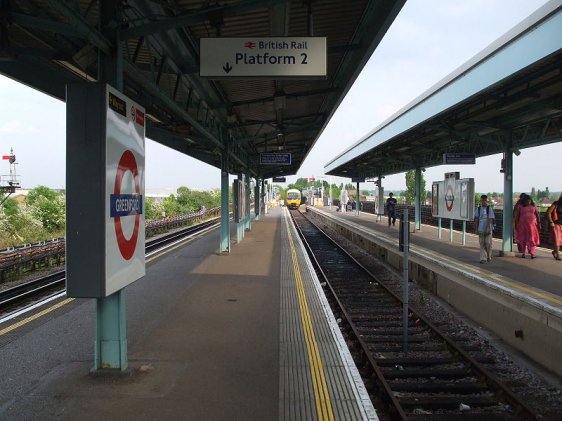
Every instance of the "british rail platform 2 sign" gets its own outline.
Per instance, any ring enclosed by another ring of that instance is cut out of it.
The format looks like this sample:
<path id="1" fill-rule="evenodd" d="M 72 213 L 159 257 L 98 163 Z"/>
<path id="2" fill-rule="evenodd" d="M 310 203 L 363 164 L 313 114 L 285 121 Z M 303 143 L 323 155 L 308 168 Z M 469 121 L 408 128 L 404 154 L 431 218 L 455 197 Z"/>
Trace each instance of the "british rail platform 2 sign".
<path id="1" fill-rule="evenodd" d="M 312 79 L 325 79 L 327 72 L 327 45 L 325 37 L 297 37 L 235 38 L 217 38 L 200 38 L 200 76 L 214 78 L 239 78 L 248 77 L 253 78 L 260 77 L 281 79 L 285 78 Z"/>

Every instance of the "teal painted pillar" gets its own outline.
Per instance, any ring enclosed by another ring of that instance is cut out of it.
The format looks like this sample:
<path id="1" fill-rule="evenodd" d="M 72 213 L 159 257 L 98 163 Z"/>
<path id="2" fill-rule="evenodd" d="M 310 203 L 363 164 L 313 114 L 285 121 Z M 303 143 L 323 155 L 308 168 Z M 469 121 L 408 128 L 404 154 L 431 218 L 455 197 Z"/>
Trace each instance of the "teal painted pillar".
<path id="1" fill-rule="evenodd" d="M 355 212 L 356 216 L 359 216 L 360 202 L 360 197 L 359 182 L 357 182 L 356 185 L 356 204 L 356 208 Z"/>
<path id="2" fill-rule="evenodd" d="M 262 187 L 262 199 L 263 205 L 262 203 L 263 210 L 263 214 L 266 215 L 267 213 L 267 194 L 265 186 L 265 181 L 263 178 L 261 183 Z"/>
<path id="3" fill-rule="evenodd" d="M 246 186 L 245 190 L 246 194 L 245 198 L 246 204 L 245 208 L 246 210 L 246 220 L 245 229 L 250 230 L 251 230 L 251 186 L 250 179 L 251 179 L 249 174 L 246 174 L 245 185 Z"/>
<path id="4" fill-rule="evenodd" d="M 244 222 L 245 215 L 239 215 L 239 218 L 237 222 L 237 244 L 241 243 L 241 242 L 244 237 L 244 226 L 245 220 Z M 238 174 L 238 190 L 242 190 L 244 183 L 242 174 Z M 237 194 L 237 196 L 236 200 L 239 201 L 238 204 L 238 208 L 242 207 L 242 200 L 245 200 L 244 199 L 241 194 Z"/>
<path id="5" fill-rule="evenodd" d="M 93 371 L 107 369 L 126 370 L 128 366 L 126 326 L 126 308 L 125 291 L 122 289 L 109 296 L 96 299 L 96 333 Z M 99 80 L 112 85 L 121 92 L 123 91 L 123 57 L 122 44 L 119 36 L 119 32 L 114 29 L 113 23 L 121 20 L 117 10 L 111 0 L 102 0 L 100 4 L 100 26 L 104 28 L 103 33 L 114 45 L 114 56 L 107 57 L 102 53 L 100 57 L 100 75 Z"/>
<path id="6" fill-rule="evenodd" d="M 500 256 L 509 255 L 513 252 L 513 231 L 512 227 L 513 211 L 513 156 L 511 146 L 511 133 L 508 147 L 504 153 L 504 198 L 503 221 L 502 248 L 500 252 Z"/>
<path id="7" fill-rule="evenodd" d="M 107 297 L 96 300 L 96 330 L 95 353 L 95 364 L 92 370 L 96 371 L 102 369 L 113 369 L 126 370 L 128 366 L 127 349 L 126 324 L 126 303 L 124 290 L 123 289 Z"/>
<path id="8" fill-rule="evenodd" d="M 260 190 L 259 181 L 260 180 L 256 179 L 256 185 L 254 189 L 255 207 L 255 220 L 259 222 L 261 210 L 260 203 L 261 203 L 260 196 Z"/>
<path id="9" fill-rule="evenodd" d="M 227 166 L 224 167 L 221 173 L 221 218 L 220 241 L 220 252 L 230 253 L 230 229 L 229 206 L 229 175 L 227 169 L 226 171 Z"/>
<path id="10" fill-rule="evenodd" d="M 421 193 L 422 177 L 422 173 L 421 168 L 416 168 L 415 173 L 415 230 L 420 231 L 421 229 L 421 199 L 422 191 Z"/>

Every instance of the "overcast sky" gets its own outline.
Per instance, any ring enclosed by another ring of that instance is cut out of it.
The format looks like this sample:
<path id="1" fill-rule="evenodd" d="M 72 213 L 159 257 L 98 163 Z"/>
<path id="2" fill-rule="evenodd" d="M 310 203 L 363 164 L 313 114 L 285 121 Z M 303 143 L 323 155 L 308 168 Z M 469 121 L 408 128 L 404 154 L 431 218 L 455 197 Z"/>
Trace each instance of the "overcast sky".
<path id="1" fill-rule="evenodd" d="M 324 165 L 404 106 L 461 65 L 545 3 L 545 0 L 408 0 L 405 5 L 296 176 L 288 178 L 289 183 L 299 177 L 322 177 Z M 65 184 L 65 104 L 8 79 L 0 75 L 0 152 L 5 156 L 13 146 L 19 164 L 17 170 L 22 178 L 22 186 L 26 188 L 44 185 L 54 188 L 63 188 Z M 146 149 L 146 189 L 184 187 L 194 188 L 214 188 L 220 186 L 220 170 L 147 140 Z M 553 145 L 522 150 L 522 154 L 514 159 L 514 191 L 529 191 L 532 187 L 554 191 L 562 190 L 562 180 L 559 173 L 562 142 Z M 432 181 L 443 180 L 445 172 L 460 171 L 462 177 L 475 177 L 477 192 L 503 191 L 503 177 L 499 172 L 501 155 L 477 159 L 477 165 L 456 167 L 441 166 L 428 169 L 424 174 L 427 187 Z M 404 174 L 387 177 L 383 183 L 386 189 L 401 190 L 405 188 Z M 8 174 L 8 162 L 0 162 L 0 174 Z"/>

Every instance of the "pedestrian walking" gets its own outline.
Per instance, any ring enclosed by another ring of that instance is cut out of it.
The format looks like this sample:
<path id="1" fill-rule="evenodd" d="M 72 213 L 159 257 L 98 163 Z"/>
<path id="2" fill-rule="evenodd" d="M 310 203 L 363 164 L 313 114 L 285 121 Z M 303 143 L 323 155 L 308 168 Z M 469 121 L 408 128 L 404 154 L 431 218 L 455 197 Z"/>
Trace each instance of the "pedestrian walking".
<path id="1" fill-rule="evenodd" d="M 475 209 L 474 216 L 474 220 L 475 232 L 478 236 L 480 249 L 480 263 L 483 264 L 491 261 L 492 255 L 492 234 L 494 226 L 495 217 L 492 207 L 488 205 L 488 199 L 487 195 L 481 195 L 480 200 L 480 205 Z"/>
<path id="2" fill-rule="evenodd" d="M 548 219 L 550 233 L 549 234 L 549 239 L 552 244 L 554 249 L 552 253 L 554 258 L 559 261 L 562 260 L 559 252 L 562 245 L 562 193 L 558 200 L 552 203 L 552 205 L 548 208 L 547 213 L 547 221 Z"/>
<path id="3" fill-rule="evenodd" d="M 394 227 L 396 220 L 396 208 L 397 200 L 393 197 L 393 193 L 391 191 L 389 194 L 389 198 L 387 198 L 386 203 L 388 218 L 388 225 L 390 228 L 391 222 Z"/>
<path id="4" fill-rule="evenodd" d="M 521 199 L 519 205 L 516 210 L 515 221 L 515 240 L 520 245 L 521 257 L 525 258 L 527 249 L 528 250 L 532 260 L 535 258 L 536 248 L 540 243 L 540 234 L 541 227 L 539 214 L 535 205 L 530 196 L 525 194 Z"/>

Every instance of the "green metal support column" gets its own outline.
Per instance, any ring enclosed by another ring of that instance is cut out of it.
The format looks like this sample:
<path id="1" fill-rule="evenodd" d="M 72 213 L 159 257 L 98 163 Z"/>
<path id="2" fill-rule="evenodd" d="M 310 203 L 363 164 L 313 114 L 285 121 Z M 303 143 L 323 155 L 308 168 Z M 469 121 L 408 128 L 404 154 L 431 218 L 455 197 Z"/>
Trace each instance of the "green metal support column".
<path id="1" fill-rule="evenodd" d="M 230 253 L 230 229 L 229 206 L 229 176 L 227 171 L 223 170 L 221 173 L 221 218 L 220 241 L 220 252 Z"/>
<path id="2" fill-rule="evenodd" d="M 95 361 L 94 370 L 107 369 L 115 369 L 126 370 L 128 366 L 126 328 L 126 308 L 125 291 L 122 289 L 105 298 L 100 298 L 96 300 L 96 330 L 95 353 Z"/>
<path id="3" fill-rule="evenodd" d="M 415 173 L 415 230 L 420 231 L 421 229 L 421 197 L 422 193 L 421 191 L 422 177 L 422 173 L 421 168 L 416 168 Z"/>
<path id="4" fill-rule="evenodd" d="M 267 194 L 265 186 L 265 181 L 263 178 L 261 183 L 262 187 L 262 199 L 263 205 L 262 203 L 263 209 L 263 213 L 264 215 L 267 214 Z"/>
<path id="5" fill-rule="evenodd" d="M 126 370 L 128 366 L 126 326 L 126 309 L 125 290 L 122 289 L 109 296 L 96 299 L 96 325 L 95 356 L 93 371 L 108 369 Z M 121 92 L 123 91 L 123 57 L 122 44 L 119 38 L 119 32 L 112 29 L 114 22 L 120 22 L 119 12 L 112 0 L 102 0 L 100 4 L 100 25 L 105 36 L 113 42 L 115 47 L 115 56 L 111 57 L 100 55 L 100 81 L 104 81 L 112 85 Z"/>
<path id="6" fill-rule="evenodd" d="M 355 215 L 358 216 L 359 216 L 360 203 L 360 197 L 359 182 L 357 182 L 356 185 L 356 206 Z"/>
<path id="7" fill-rule="evenodd" d="M 242 216 L 237 223 L 237 244 L 241 243 L 241 242 L 244 237 L 244 222 L 245 224 L 244 217 L 246 216 Z M 243 176 L 242 174 L 238 174 L 238 181 L 239 189 L 243 188 L 242 187 L 243 181 Z M 242 203 L 238 203 L 238 207 L 239 207 L 243 204 Z"/>
<path id="8" fill-rule="evenodd" d="M 512 255 L 513 250 L 513 234 L 512 229 L 513 207 L 513 155 L 511 145 L 511 133 L 510 135 L 509 143 L 504 153 L 504 198 L 503 221 L 502 249 L 500 252 L 500 256 Z"/>
<path id="9" fill-rule="evenodd" d="M 245 205 L 246 211 L 246 220 L 245 229 L 250 230 L 251 230 L 251 186 L 250 179 L 251 181 L 250 175 L 251 174 L 247 173 L 245 179 L 245 183 L 246 187 L 245 189 L 246 195 L 245 200 L 246 198 L 246 207 Z"/>
<path id="10" fill-rule="evenodd" d="M 220 240 L 220 253 L 230 253 L 230 233 L 229 200 L 229 151 L 228 142 L 226 142 L 226 146 L 222 157 L 221 180 L 221 217 Z"/>
<path id="11" fill-rule="evenodd" d="M 259 181 L 260 180 L 256 179 L 256 185 L 254 190 L 255 210 L 255 220 L 259 222 L 261 211 L 260 188 Z"/>

